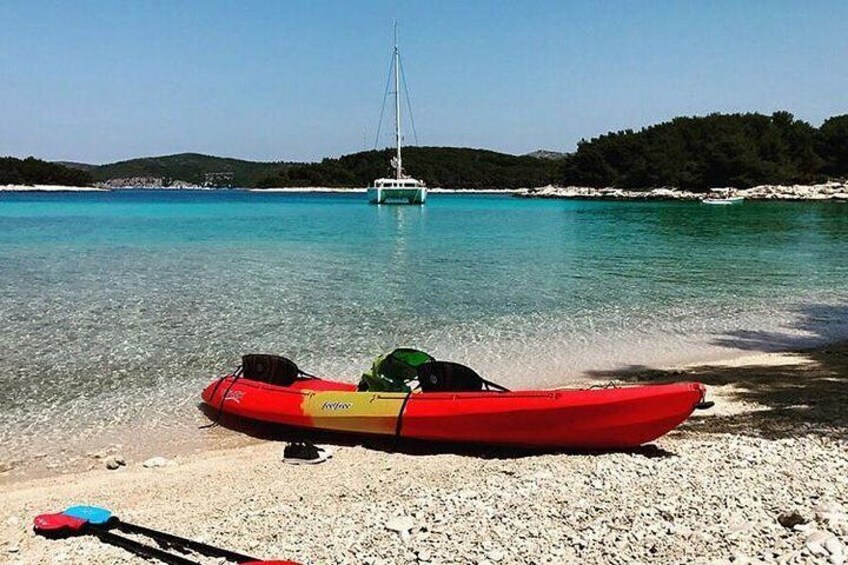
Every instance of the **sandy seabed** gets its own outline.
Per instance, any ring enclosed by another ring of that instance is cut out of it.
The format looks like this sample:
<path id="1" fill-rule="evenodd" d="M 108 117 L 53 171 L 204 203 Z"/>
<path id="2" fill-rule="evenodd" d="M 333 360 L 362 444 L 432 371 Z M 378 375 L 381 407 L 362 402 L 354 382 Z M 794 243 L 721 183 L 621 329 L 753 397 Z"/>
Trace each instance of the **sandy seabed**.
<path id="1" fill-rule="evenodd" d="M 245 446 L 172 457 L 168 465 L 147 469 L 137 460 L 111 472 L 103 468 L 47 478 L 5 483 L 0 494 L 0 563 L 139 564 L 148 562 L 87 536 L 51 541 L 32 534 L 32 517 L 80 503 L 105 506 L 127 521 L 190 537 L 262 558 L 290 559 L 311 564 L 338 563 L 843 563 L 848 533 L 848 343 L 800 352 L 759 354 L 712 365 L 609 375 L 628 383 L 694 379 L 707 383 L 715 408 L 698 413 L 676 431 L 633 453 L 570 454 L 522 452 L 482 448 L 414 447 L 352 441 L 337 445 L 334 458 L 317 466 L 289 466 L 280 461 L 284 437 Z"/>

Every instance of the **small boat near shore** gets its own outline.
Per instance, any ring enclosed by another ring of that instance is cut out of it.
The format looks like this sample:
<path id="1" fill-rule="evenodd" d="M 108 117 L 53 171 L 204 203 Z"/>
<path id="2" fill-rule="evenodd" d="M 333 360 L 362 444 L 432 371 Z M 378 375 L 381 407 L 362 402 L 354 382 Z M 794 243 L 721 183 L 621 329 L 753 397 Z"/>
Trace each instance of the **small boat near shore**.
<path id="1" fill-rule="evenodd" d="M 744 197 L 737 196 L 735 197 L 708 197 L 701 200 L 702 204 L 717 205 L 726 205 L 739 204 L 744 201 Z"/>
<path id="2" fill-rule="evenodd" d="M 565 390 L 482 390 L 454 392 L 429 392 L 414 390 L 407 392 L 360 391 L 355 384 L 299 376 L 284 384 L 248 378 L 237 371 L 211 382 L 202 392 L 202 399 L 213 411 L 251 420 L 317 430 L 389 436 L 431 441 L 570 450 L 632 449 L 657 439 L 682 423 L 699 407 L 704 407 L 705 386 L 694 382 Z"/>

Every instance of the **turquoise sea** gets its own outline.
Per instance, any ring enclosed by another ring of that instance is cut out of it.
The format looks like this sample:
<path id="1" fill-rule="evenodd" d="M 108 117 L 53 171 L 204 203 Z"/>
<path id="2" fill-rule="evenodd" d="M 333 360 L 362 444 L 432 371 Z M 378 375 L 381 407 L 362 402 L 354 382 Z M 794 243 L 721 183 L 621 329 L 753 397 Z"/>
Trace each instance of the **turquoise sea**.
<path id="1" fill-rule="evenodd" d="M 276 352 L 288 355 L 310 372 L 354 380 L 376 354 L 404 344 L 477 367 L 483 375 L 512 387 L 550 387 L 592 378 L 591 371 L 702 361 L 752 351 L 808 346 L 848 335 L 848 204 L 755 202 L 723 207 L 677 202 L 539 201 L 488 195 L 432 195 L 424 207 L 367 206 L 362 194 L 259 194 L 242 191 L 192 192 L 125 191 L 65 194 L 0 193 L 0 462 L 49 444 L 97 441 L 103 432 L 149 426 L 167 430 L 196 430 L 198 393 L 209 379 L 236 365 L 244 352 Z"/>

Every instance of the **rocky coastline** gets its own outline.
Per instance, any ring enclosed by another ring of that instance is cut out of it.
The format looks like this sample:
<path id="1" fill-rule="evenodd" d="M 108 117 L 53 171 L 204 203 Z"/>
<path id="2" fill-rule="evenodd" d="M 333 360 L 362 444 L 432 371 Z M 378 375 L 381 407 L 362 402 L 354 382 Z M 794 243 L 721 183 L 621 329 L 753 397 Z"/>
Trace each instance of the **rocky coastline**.
<path id="1" fill-rule="evenodd" d="M 712 189 L 702 193 L 666 187 L 643 190 L 610 187 L 598 188 L 590 187 L 549 185 L 540 187 L 517 189 L 466 189 L 432 188 L 428 191 L 434 194 L 510 194 L 520 198 L 543 199 L 572 199 L 625 201 L 632 200 L 700 201 L 709 198 L 733 198 L 740 197 L 746 200 L 823 201 L 848 202 L 848 181 L 831 181 L 826 183 L 811 185 L 761 185 L 746 189 L 740 189 L 729 187 Z M 233 190 L 198 185 L 182 181 L 172 181 L 166 184 L 159 178 L 116 179 L 96 184 L 92 187 L 55 186 L 51 185 L 0 185 L 0 192 L 88 192 L 135 189 L 178 190 Z M 293 193 L 324 192 L 329 193 L 351 193 L 366 192 L 363 188 L 292 187 L 282 188 L 246 189 L 251 192 L 262 193 L 284 192 Z"/>
<path id="2" fill-rule="evenodd" d="M 150 176 L 141 176 L 143 177 L 121 178 L 114 178 L 101 182 L 95 184 L 95 186 L 106 189 L 156 189 L 169 190 L 192 189 L 202 189 L 210 187 L 190 182 L 177 179 L 173 180 L 160 177 Z"/>
<path id="3" fill-rule="evenodd" d="M 586 199 L 609 200 L 667 200 L 698 201 L 707 198 L 726 198 L 741 197 L 747 200 L 821 201 L 825 200 L 848 201 L 848 181 L 832 181 L 814 185 L 761 185 L 746 189 L 729 188 L 715 188 L 705 193 L 701 193 L 664 187 L 647 190 L 608 187 L 600 188 L 569 186 L 563 187 L 551 185 L 541 187 L 523 189 L 515 193 L 517 197 L 547 199 Z"/>

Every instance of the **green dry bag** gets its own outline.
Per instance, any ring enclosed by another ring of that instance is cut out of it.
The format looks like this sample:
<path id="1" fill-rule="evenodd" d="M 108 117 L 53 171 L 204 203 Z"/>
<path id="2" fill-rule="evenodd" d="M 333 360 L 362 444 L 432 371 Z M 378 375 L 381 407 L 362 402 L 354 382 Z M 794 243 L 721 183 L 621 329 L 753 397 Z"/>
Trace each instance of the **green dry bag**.
<path id="1" fill-rule="evenodd" d="M 358 389 L 362 391 L 389 392 L 410 392 L 409 383 L 417 379 L 417 368 L 424 364 L 435 360 L 433 357 L 423 351 L 407 348 L 398 348 L 391 352 L 377 357 L 372 364 L 371 370 L 363 373 Z"/>

